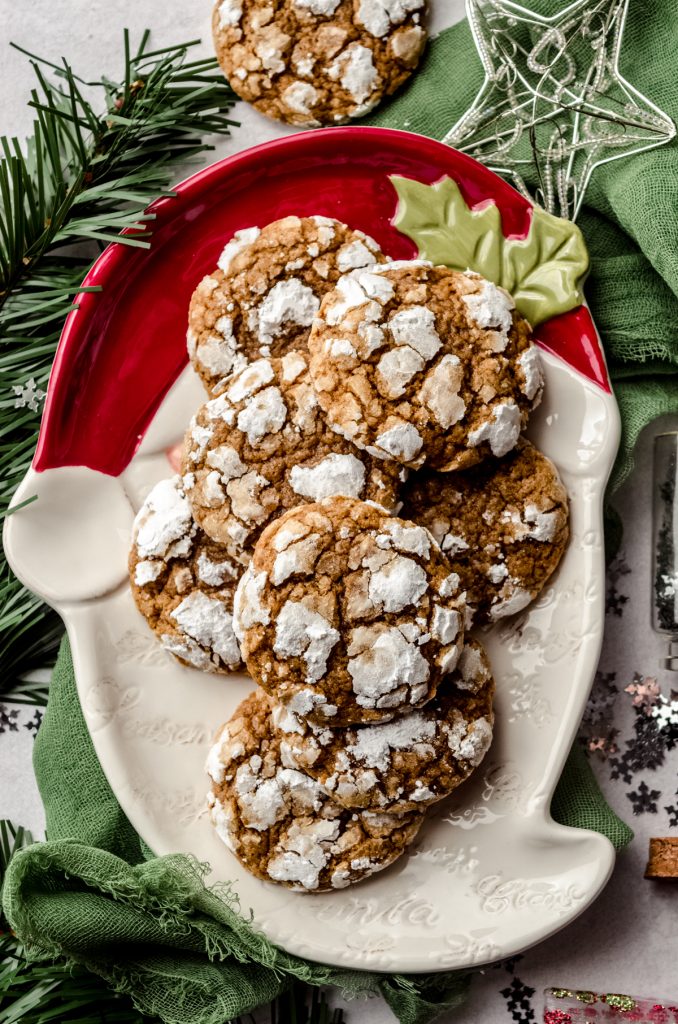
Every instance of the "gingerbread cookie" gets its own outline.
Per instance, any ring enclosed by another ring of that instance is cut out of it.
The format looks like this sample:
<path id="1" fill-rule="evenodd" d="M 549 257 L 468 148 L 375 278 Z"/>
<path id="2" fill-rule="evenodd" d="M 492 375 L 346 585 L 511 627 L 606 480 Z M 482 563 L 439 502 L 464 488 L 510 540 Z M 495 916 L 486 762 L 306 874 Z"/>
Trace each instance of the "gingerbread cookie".
<path id="1" fill-rule="evenodd" d="M 216 398 L 206 403 L 198 412 L 186 436 L 183 460 L 184 483 L 197 523 L 234 558 L 246 565 L 259 534 L 271 519 L 292 506 L 338 494 L 375 501 L 391 512 L 396 508 L 400 477 L 399 468 L 377 460 L 341 439 L 328 428 L 318 407 L 304 355 L 295 351 L 279 359 L 260 359 L 229 380 Z"/>
<path id="2" fill-rule="evenodd" d="M 283 762 L 306 773 L 321 784 L 339 804 L 348 808 L 400 813 L 420 809 L 445 797 L 471 774 L 483 758 L 491 742 L 493 721 L 492 700 L 494 685 L 486 656 L 478 643 L 472 640 L 464 648 L 456 671 L 443 681 L 435 697 L 426 706 L 385 723 L 340 729 L 310 726 L 279 705 L 272 711 L 274 723 L 285 735 L 281 746 Z"/>
<path id="3" fill-rule="evenodd" d="M 458 578 L 426 529 L 390 516 L 374 505 L 344 498 L 331 498 L 290 510 L 268 526 L 258 541 L 250 565 L 239 583 L 234 605 L 234 625 L 250 675 L 266 690 L 295 714 L 315 723 L 337 725 L 383 721 L 420 706 L 433 697 L 442 678 L 455 667 L 463 641 L 464 602 Z"/>
<path id="4" fill-rule="evenodd" d="M 423 471 L 414 477 L 405 494 L 403 514 L 428 528 L 449 558 L 459 577 L 475 622 L 492 621 L 522 611 L 541 590 L 559 563 L 568 540 L 568 504 L 566 491 L 552 462 L 526 439 L 521 439 L 514 451 L 498 461 L 491 460 L 463 473 L 439 474 Z"/>
<path id="5" fill-rule="evenodd" d="M 213 784 L 209 795 L 210 815 L 219 837 L 251 873 L 264 880 L 276 882 L 297 891 L 318 892 L 344 888 L 382 870 L 398 858 L 416 835 L 423 819 L 422 813 L 402 815 L 349 811 L 334 802 L 320 785 L 301 772 L 282 764 L 279 734 L 272 723 L 269 699 L 259 690 L 241 702 L 231 720 L 223 726 L 208 757 L 207 770 Z"/>
<path id="6" fill-rule="evenodd" d="M 182 486 L 180 476 L 157 483 L 149 494 L 135 519 L 129 565 L 132 592 L 138 608 L 165 649 L 183 663 L 208 672 L 228 673 L 242 668 L 239 646 L 232 629 L 233 596 L 242 567 L 229 558 L 223 548 L 209 539 L 193 522 L 190 505 Z"/>
<path id="7" fill-rule="evenodd" d="M 268 117 L 295 125 L 311 127 L 341 123 L 366 114 L 401 85 L 416 67 L 425 45 L 426 34 L 423 22 L 426 0 L 239 0 L 217 0 L 213 14 L 213 34 L 218 61 L 235 92 Z"/>
<path id="8" fill-rule="evenodd" d="M 333 219 L 319 216 L 301 218 L 290 216 L 269 224 L 261 230 L 256 227 L 238 230 L 223 250 L 216 270 L 202 280 L 194 292 L 190 306 L 187 345 L 192 364 L 210 393 L 227 376 L 244 368 L 248 361 L 271 355 L 278 357 L 293 349 L 306 349 L 310 326 L 323 297 L 343 274 L 353 269 L 370 266 L 385 259 L 373 239 Z"/>
<path id="9" fill-rule="evenodd" d="M 412 467 L 425 465 L 443 471 L 465 468 L 491 455 L 501 457 L 513 448 L 534 404 L 539 400 L 542 384 L 539 358 L 528 323 L 518 314 L 508 293 L 473 272 L 460 273 L 422 261 L 403 261 L 351 272 L 324 298 L 310 335 L 311 372 L 320 403 L 332 428 L 361 448 L 381 458 Z"/>

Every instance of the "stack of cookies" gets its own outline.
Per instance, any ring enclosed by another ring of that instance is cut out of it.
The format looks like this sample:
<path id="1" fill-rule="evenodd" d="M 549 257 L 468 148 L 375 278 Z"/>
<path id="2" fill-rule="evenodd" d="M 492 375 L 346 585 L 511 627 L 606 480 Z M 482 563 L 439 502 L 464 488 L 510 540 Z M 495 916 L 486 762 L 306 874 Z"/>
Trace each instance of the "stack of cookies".
<path id="1" fill-rule="evenodd" d="M 185 434 L 182 473 L 155 486 L 137 516 L 129 568 L 136 603 L 165 648 L 183 663 L 211 673 L 247 670 L 258 686 L 220 730 L 208 759 L 211 818 L 219 835 L 253 875 L 303 891 L 340 889 L 392 864 L 417 834 L 427 806 L 445 797 L 475 770 L 492 742 L 494 681 L 484 651 L 469 629 L 521 611 L 539 593 L 561 558 L 568 536 L 567 497 L 554 466 L 521 433 L 543 389 L 538 352 L 509 295 L 477 274 L 456 272 L 421 261 L 390 262 L 371 238 L 327 217 L 288 217 L 262 228 L 243 229 L 226 245 L 217 269 L 196 287 L 189 314 L 188 350 L 209 395 Z"/>

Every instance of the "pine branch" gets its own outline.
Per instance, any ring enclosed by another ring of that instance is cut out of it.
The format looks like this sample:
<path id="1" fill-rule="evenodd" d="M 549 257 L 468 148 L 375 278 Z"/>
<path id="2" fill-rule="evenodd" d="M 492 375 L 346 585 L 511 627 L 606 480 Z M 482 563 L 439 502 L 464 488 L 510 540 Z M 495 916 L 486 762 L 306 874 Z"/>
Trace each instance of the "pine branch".
<path id="1" fill-rule="evenodd" d="M 28 53 L 37 79 L 30 103 L 36 114 L 33 133 L 23 148 L 16 138 L 0 138 L 0 517 L 5 515 L 11 497 L 31 462 L 39 423 L 40 411 L 62 325 L 91 263 L 108 241 L 148 247 L 149 203 L 169 188 L 176 166 L 211 148 L 204 139 L 211 134 L 227 134 L 235 123 L 227 116 L 236 98 L 212 59 L 189 60 L 192 43 L 156 50 L 149 48 L 149 33 L 145 33 L 136 52 L 131 49 L 129 34 L 124 32 L 124 69 L 119 81 L 84 82 L 65 61 L 57 65 Z M 19 586 L 3 560 L 0 564 L 0 683 L 4 697 L 37 702 L 45 697 L 45 689 L 20 681 L 27 671 L 52 661 L 61 630 L 57 616 Z M 100 96 L 103 114 L 85 97 L 94 89 Z M 121 229 L 132 229 L 135 233 L 119 237 Z"/>

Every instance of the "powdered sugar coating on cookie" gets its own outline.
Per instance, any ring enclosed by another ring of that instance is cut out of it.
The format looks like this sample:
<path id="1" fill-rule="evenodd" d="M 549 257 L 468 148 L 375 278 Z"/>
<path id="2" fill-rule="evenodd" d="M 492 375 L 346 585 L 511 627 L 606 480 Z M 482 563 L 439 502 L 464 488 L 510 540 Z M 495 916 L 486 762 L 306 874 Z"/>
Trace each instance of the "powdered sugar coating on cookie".
<path id="1" fill-rule="evenodd" d="M 261 530 L 277 514 L 296 505 L 338 494 L 375 501 L 392 511 L 396 507 L 400 476 L 398 468 L 375 459 L 344 441 L 328 428 L 317 404 L 304 354 L 292 351 L 280 359 L 258 359 L 227 381 L 217 396 L 200 408 L 186 435 L 182 467 L 187 491 L 197 523 L 212 539 L 223 545 L 233 558 L 245 564 Z M 292 550 L 280 554 L 278 573 L 291 558 Z"/>
<path id="2" fill-rule="evenodd" d="M 352 270 L 375 265 L 386 260 L 373 239 L 333 219 L 319 216 L 301 218 L 290 216 L 269 224 L 261 230 L 257 227 L 239 229 L 225 245 L 216 269 L 199 283 L 191 299 L 187 345 L 192 364 L 210 393 L 230 375 L 243 369 L 249 361 L 272 355 L 278 357 L 294 349 L 305 349 L 310 328 L 324 294 L 331 289 L 342 274 Z"/>
<path id="3" fill-rule="evenodd" d="M 213 31 L 217 57 L 235 92 L 267 116 L 292 124 L 310 127 L 340 123 L 366 114 L 385 96 L 391 94 L 408 78 L 423 52 L 426 36 L 423 20 L 427 0 L 281 0 L 273 6 L 261 0 L 217 0 L 214 8 Z"/>
<path id="4" fill-rule="evenodd" d="M 166 650 L 183 663 L 208 672 L 232 672 L 242 667 L 239 646 L 232 627 L 233 596 L 242 567 L 230 558 L 222 547 L 209 539 L 194 523 L 189 503 L 180 476 L 160 481 L 150 492 L 135 519 L 129 565 L 132 592 L 137 606 Z"/>
<path id="5" fill-rule="evenodd" d="M 540 398 L 542 382 L 538 351 L 531 341 L 529 324 L 516 313 L 512 298 L 502 289 L 471 272 L 461 273 L 418 260 L 358 269 L 341 278 L 332 292 L 325 296 L 309 338 L 312 375 L 320 404 L 334 430 L 374 456 L 414 468 L 425 465 L 444 471 L 468 467 L 489 456 L 502 457 L 514 447 L 531 409 Z"/>
<path id="6" fill-rule="evenodd" d="M 462 473 L 440 474 L 423 471 L 406 487 L 403 514 L 427 527 L 448 556 L 467 596 L 467 602 L 476 622 L 495 621 L 524 610 L 540 591 L 557 567 L 568 540 L 568 504 L 566 491 L 552 462 L 527 440 L 521 437 L 514 451 L 498 461 L 490 460 Z"/>
<path id="7" fill-rule="evenodd" d="M 291 510 L 270 524 L 259 538 L 251 562 L 238 587 L 234 605 L 235 626 L 250 674 L 262 687 L 294 713 L 311 722 L 334 725 L 383 721 L 424 704 L 433 696 L 442 678 L 455 667 L 462 647 L 464 628 L 464 601 L 448 562 L 427 530 L 389 516 L 377 506 L 345 498 L 329 498 Z"/>
<path id="8" fill-rule="evenodd" d="M 488 662 L 481 645 L 471 640 L 464 648 L 457 669 L 441 685 L 435 698 L 423 708 L 397 717 L 386 723 L 337 729 L 311 726 L 285 709 L 274 708 L 273 721 L 284 736 L 282 743 L 283 760 L 318 781 L 337 802 L 350 809 L 369 809 L 398 814 L 424 807 L 446 796 L 478 766 L 491 743 L 493 722 L 492 699 L 494 686 Z"/>
<path id="9" fill-rule="evenodd" d="M 208 799 L 211 819 L 220 838 L 251 873 L 264 880 L 276 882 L 299 892 L 320 892 L 343 888 L 387 867 L 397 859 L 416 835 L 422 820 L 421 813 L 398 815 L 348 811 L 335 802 L 317 782 L 284 761 L 281 750 L 281 735 L 273 725 L 270 700 L 259 690 L 242 702 L 231 719 L 222 727 L 209 754 L 206 767 L 212 783 Z"/>

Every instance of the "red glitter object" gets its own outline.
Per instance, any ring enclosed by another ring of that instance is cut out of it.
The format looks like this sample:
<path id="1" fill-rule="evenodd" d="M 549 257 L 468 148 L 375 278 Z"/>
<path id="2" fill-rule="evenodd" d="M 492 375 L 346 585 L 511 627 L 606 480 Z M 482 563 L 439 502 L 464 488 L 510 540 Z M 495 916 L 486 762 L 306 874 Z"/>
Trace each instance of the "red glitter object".
<path id="1" fill-rule="evenodd" d="M 570 1014 L 557 1009 L 553 1010 L 547 1010 L 544 1014 L 544 1024 L 572 1024 L 572 1018 Z"/>

